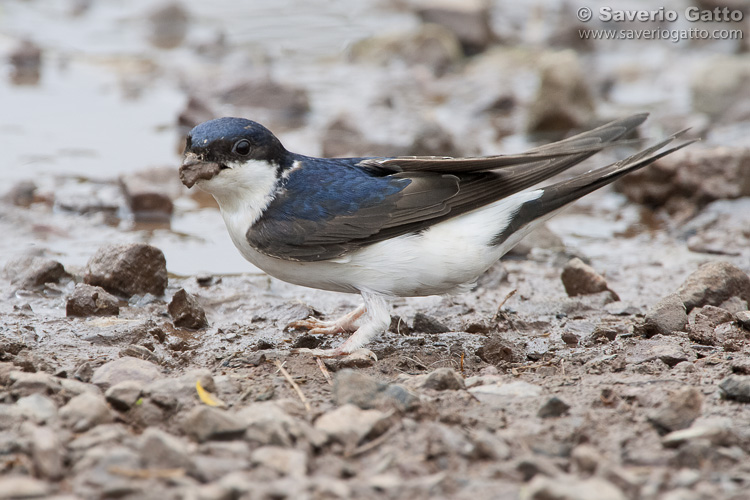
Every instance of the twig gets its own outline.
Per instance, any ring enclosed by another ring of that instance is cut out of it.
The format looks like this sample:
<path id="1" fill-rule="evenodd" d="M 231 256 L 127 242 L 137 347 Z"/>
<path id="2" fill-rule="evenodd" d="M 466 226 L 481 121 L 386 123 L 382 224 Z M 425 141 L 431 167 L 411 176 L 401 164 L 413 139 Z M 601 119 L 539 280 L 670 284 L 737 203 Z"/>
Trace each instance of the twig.
<path id="1" fill-rule="evenodd" d="M 344 456 L 348 458 L 352 458 L 362 454 L 366 453 L 379 446 L 389 439 L 389 438 L 398 433 L 400 426 L 394 426 L 378 437 L 369 442 L 362 445 L 353 450 L 349 453 L 345 453 Z"/>
<path id="2" fill-rule="evenodd" d="M 329 371 L 320 357 L 316 356 L 314 358 L 320 370 L 328 383 L 328 384 L 332 386 L 333 384 L 332 378 Z"/>
<path id="3" fill-rule="evenodd" d="M 502 301 L 501 301 L 496 310 L 496 312 L 492 319 L 493 323 L 497 321 L 498 320 L 501 313 L 500 310 L 511 297 L 517 293 L 517 289 L 514 289 L 508 293 Z"/>
<path id="4" fill-rule="evenodd" d="M 311 407 L 308 401 L 301 390 L 299 386 L 293 379 L 289 372 L 285 369 L 280 361 L 277 358 L 274 362 L 278 369 L 284 377 L 292 387 L 304 405 L 307 412 L 310 413 L 311 411 Z"/>

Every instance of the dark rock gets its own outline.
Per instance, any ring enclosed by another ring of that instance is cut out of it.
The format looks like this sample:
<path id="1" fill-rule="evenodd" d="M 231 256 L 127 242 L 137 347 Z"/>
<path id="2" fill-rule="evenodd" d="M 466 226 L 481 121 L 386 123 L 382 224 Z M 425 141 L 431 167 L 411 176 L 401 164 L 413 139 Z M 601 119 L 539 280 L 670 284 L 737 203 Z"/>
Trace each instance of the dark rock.
<path id="1" fill-rule="evenodd" d="M 2 198 L 7 201 L 16 206 L 23 207 L 29 207 L 35 200 L 35 195 L 37 188 L 36 183 L 26 180 L 25 181 L 21 181 L 14 185 Z"/>
<path id="2" fill-rule="evenodd" d="M 29 40 L 22 40 L 13 50 L 9 55 L 8 59 L 13 69 L 11 75 L 11 81 L 16 85 L 35 85 L 39 82 L 41 69 L 42 57 L 42 50 L 38 45 Z"/>
<path id="3" fill-rule="evenodd" d="M 723 379 L 719 384 L 719 388 L 721 391 L 721 396 L 725 399 L 734 400 L 745 403 L 750 403 L 750 376 L 744 375 L 731 375 Z"/>
<path id="4" fill-rule="evenodd" d="M 449 390 L 461 390 L 465 389 L 465 383 L 463 378 L 454 369 L 445 367 L 443 368 L 439 368 L 427 375 L 421 387 L 438 391 Z"/>
<path id="5" fill-rule="evenodd" d="M 530 132 L 548 132 L 564 133 L 572 129 L 579 128 L 587 124 L 593 119 L 594 109 L 594 102 L 588 84 L 588 79 L 582 68 L 575 52 L 571 50 L 545 54 L 540 61 L 540 85 L 529 109 L 527 129 Z"/>
<path id="6" fill-rule="evenodd" d="M 268 79 L 256 79 L 242 82 L 231 87 L 221 92 L 220 97 L 224 103 L 240 107 L 258 108 L 272 111 L 277 119 L 282 119 L 290 125 L 300 124 L 310 108 L 308 95 L 305 90 L 284 84 Z"/>
<path id="7" fill-rule="evenodd" d="M 84 277 L 84 282 L 91 285 L 100 286 L 112 293 L 123 295 L 129 297 L 133 295 L 150 293 L 159 296 L 163 295 L 168 281 L 165 256 L 158 248 L 140 243 L 116 244 L 100 247 L 87 264 Z"/>
<path id="8" fill-rule="evenodd" d="M 719 305 L 733 296 L 737 296 L 746 302 L 750 302 L 750 277 L 740 269 L 727 262 L 719 261 L 705 264 L 690 275 L 680 287 L 677 292 L 683 301 L 689 313 L 693 308 L 707 305 Z"/>
<path id="9" fill-rule="evenodd" d="M 113 418 L 103 396 L 103 395 L 86 392 L 74 397 L 64 406 L 60 409 L 59 414 L 61 420 L 63 424 L 75 432 L 84 432 L 98 425 L 112 422 Z"/>
<path id="10" fill-rule="evenodd" d="M 540 418 L 548 418 L 559 417 L 565 414 L 570 408 L 570 406 L 562 400 L 555 396 L 553 396 L 544 403 L 537 412 L 537 416 Z"/>
<path id="11" fill-rule="evenodd" d="M 101 287 L 88 285 L 83 283 L 78 283 L 72 294 L 67 298 L 66 305 L 66 316 L 76 316 L 80 317 L 95 316 L 115 316 L 119 315 L 119 300 Z"/>
<path id="12" fill-rule="evenodd" d="M 716 148 L 690 148 L 665 157 L 650 165 L 648 169 L 643 169 L 626 176 L 616 184 L 617 189 L 621 190 L 630 200 L 654 208 L 664 207 L 670 214 L 690 217 L 710 202 L 721 199 L 733 199 L 750 195 L 750 150 L 745 148 L 714 147 Z M 686 303 L 689 309 L 697 304 L 691 306 Z"/>
<path id="13" fill-rule="evenodd" d="M 391 318 L 391 322 L 388 331 L 399 334 L 403 335 L 407 335 L 412 333 L 412 329 L 404 318 L 400 316 L 392 315 Z"/>
<path id="14" fill-rule="evenodd" d="M 8 262 L 4 269 L 4 275 L 10 279 L 12 285 L 23 289 L 32 289 L 40 287 L 47 283 L 56 283 L 67 274 L 62 264 L 56 261 L 42 257 L 36 256 L 27 256 Z"/>
<path id="15" fill-rule="evenodd" d="M 395 409 L 402 411 L 407 411 L 415 407 L 419 403 L 419 398 L 407 388 L 399 384 L 388 384 L 377 380 L 359 371 L 344 369 L 337 373 L 334 380 L 333 393 L 335 403 L 340 406 L 348 404 L 353 404 L 363 409 L 378 409 L 384 411 Z"/>
<path id="16" fill-rule="evenodd" d="M 190 411 L 186 416 L 182 424 L 183 431 L 198 442 L 204 442 L 210 440 L 229 440 L 241 438 L 245 432 L 246 428 L 246 424 L 234 414 L 221 410 L 205 406 L 197 406 Z"/>
<path id="17" fill-rule="evenodd" d="M 199 329 L 207 327 L 208 323 L 205 312 L 193 295 L 187 293 L 184 289 L 180 289 L 174 295 L 168 306 L 168 311 L 173 320 L 175 326 L 180 328 Z"/>
<path id="18" fill-rule="evenodd" d="M 688 321 L 686 310 L 681 298 L 676 294 L 670 294 L 659 301 L 646 313 L 643 324 L 637 328 L 637 332 L 648 337 L 658 334 L 670 335 L 673 332 L 680 332 L 685 331 Z"/>
<path id="19" fill-rule="evenodd" d="M 319 337 L 308 333 L 304 333 L 304 334 L 297 336 L 292 344 L 292 348 L 306 348 L 310 349 L 317 348 L 324 341 Z"/>
<path id="20" fill-rule="evenodd" d="M 129 207 L 136 221 L 146 221 L 165 222 L 169 221 L 174 210 L 173 201 L 182 194 L 182 187 L 175 169 L 171 167 L 164 167 L 135 172 L 120 176 L 119 181 L 122 190 Z"/>
<path id="21" fill-rule="evenodd" d="M 476 355 L 486 362 L 495 365 L 506 363 L 510 363 L 519 362 L 525 359 L 525 355 L 520 347 L 498 335 L 493 335 L 487 339 L 481 347 L 476 351 Z"/>
<path id="22" fill-rule="evenodd" d="M 661 435 L 674 431 L 687 428 L 700 416 L 702 407 L 703 399 L 701 391 L 694 387 L 684 387 L 675 391 L 669 395 L 664 405 L 649 415 L 648 419 Z"/>
<path id="23" fill-rule="evenodd" d="M 188 28 L 190 19 L 189 14 L 183 6 L 179 3 L 168 3 L 159 7 L 150 14 L 148 19 L 150 27 L 148 39 L 150 43 L 154 46 L 161 49 L 171 49 L 180 46 L 185 38 Z"/>
<path id="24" fill-rule="evenodd" d="M 495 38 L 490 25 L 491 15 L 489 3 L 479 0 L 474 1 L 460 1 L 433 3 L 427 3 L 417 6 L 416 13 L 423 22 L 443 26 L 452 32 L 460 42 L 465 54 L 474 55 L 484 51 Z"/>
<path id="25" fill-rule="evenodd" d="M 578 345 L 579 341 L 579 338 L 574 333 L 565 331 L 561 334 L 561 338 L 566 344 L 570 346 L 574 346 Z"/>
<path id="26" fill-rule="evenodd" d="M 135 381 L 147 383 L 159 378 L 162 376 L 161 369 L 158 365 L 145 360 L 131 357 L 124 357 L 104 364 L 96 369 L 92 377 L 92 383 L 105 390 L 110 387 L 125 381 Z"/>
<path id="27" fill-rule="evenodd" d="M 451 330 L 446 326 L 433 317 L 425 315 L 424 313 L 419 312 L 415 314 L 412 324 L 412 331 L 431 334 L 445 333 Z"/>
<path id="28" fill-rule="evenodd" d="M 136 403 L 141 396 L 144 385 L 144 381 L 130 380 L 126 380 L 110 387 L 105 393 L 105 397 L 107 401 L 114 408 L 120 411 L 127 411 Z"/>
<path id="29" fill-rule="evenodd" d="M 568 295 L 572 297 L 579 295 L 597 294 L 598 293 L 608 291 L 612 294 L 615 300 L 619 300 L 616 294 L 609 289 L 605 279 L 592 268 L 578 258 L 572 258 L 566 265 L 561 275 L 561 279 Z"/>

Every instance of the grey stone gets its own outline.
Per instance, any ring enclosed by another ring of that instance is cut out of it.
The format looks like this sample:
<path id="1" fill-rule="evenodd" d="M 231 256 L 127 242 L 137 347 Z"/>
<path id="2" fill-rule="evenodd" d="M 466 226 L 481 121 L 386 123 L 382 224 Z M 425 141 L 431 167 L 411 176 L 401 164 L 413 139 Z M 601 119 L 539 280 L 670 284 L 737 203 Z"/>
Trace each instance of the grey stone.
<path id="1" fill-rule="evenodd" d="M 182 427 L 185 433 L 200 443 L 210 440 L 228 440 L 241 438 L 244 434 L 246 429 L 246 424 L 234 414 L 206 406 L 198 406 L 189 411 L 182 423 Z"/>
<path id="2" fill-rule="evenodd" d="M 103 396 L 91 393 L 84 393 L 74 397 L 64 406 L 59 410 L 59 416 L 63 424 L 75 432 L 84 432 L 98 425 L 112 422 L 113 418 L 109 408 Z"/>
<path id="3" fill-rule="evenodd" d="M 685 307 L 679 295 L 675 294 L 671 294 L 663 298 L 646 313 L 643 324 L 641 328 L 641 333 L 649 337 L 656 334 L 662 334 L 667 335 L 677 331 L 680 332 L 685 331 L 688 322 L 688 318 Z"/>
<path id="4" fill-rule="evenodd" d="M 63 478 L 65 471 L 65 448 L 59 438 L 59 433 L 47 426 L 41 427 L 34 427 L 31 431 L 31 446 L 32 458 L 35 474 L 42 478 L 50 480 L 57 480 Z"/>
<path id="5" fill-rule="evenodd" d="M 626 500 L 625 494 L 611 483 L 601 478 L 595 477 L 581 480 L 570 476 L 562 475 L 552 478 L 539 475 L 535 476 L 524 491 L 521 498 L 525 500 Z"/>
<path id="6" fill-rule="evenodd" d="M 247 426 L 245 438 L 250 441 L 263 445 L 282 446 L 292 446 L 300 439 L 306 435 L 303 425 L 307 425 L 307 423 L 295 418 L 287 412 L 274 401 L 268 401 L 254 403 L 237 411 L 237 418 Z"/>
<path id="7" fill-rule="evenodd" d="M 80 317 L 95 316 L 115 316 L 119 314 L 119 302 L 117 298 L 100 287 L 79 283 L 76 286 L 72 294 L 67 298 L 66 305 L 66 316 L 76 316 Z"/>
<path id="8" fill-rule="evenodd" d="M 703 402 L 703 395 L 697 388 L 688 386 L 679 389 L 671 393 L 663 406 L 650 414 L 647 418 L 662 435 L 673 431 L 687 428 L 700 416 Z"/>
<path id="9" fill-rule="evenodd" d="M 468 55 L 475 55 L 485 50 L 495 38 L 490 24 L 491 14 L 489 3 L 483 0 L 463 0 L 459 1 L 427 2 L 418 3 L 416 11 L 421 20 L 425 23 L 443 26 L 452 32 L 460 42 L 464 52 Z"/>
<path id="10" fill-rule="evenodd" d="M 594 101 L 588 85 L 588 80 L 581 66 L 579 59 L 574 51 L 569 50 L 561 52 L 546 53 L 539 60 L 540 83 L 535 97 L 532 101 L 528 114 L 527 130 L 531 132 L 566 132 L 572 129 L 581 127 L 590 122 L 594 113 Z"/>
<path id="11" fill-rule="evenodd" d="M 217 387 L 209 369 L 195 369 L 189 371 L 180 377 L 172 378 L 161 378 L 154 380 L 143 387 L 143 396 L 148 398 L 163 408 L 173 409 L 190 406 L 198 401 L 198 397 L 196 387 L 196 382 L 200 382 L 201 386 L 207 391 L 214 394 L 217 392 Z"/>
<path id="12" fill-rule="evenodd" d="M 128 297 L 137 294 L 141 295 L 149 293 L 159 296 L 163 295 L 168 281 L 165 258 L 161 250 L 155 247 L 140 243 L 116 244 L 100 247 L 89 261 L 86 267 L 84 278 L 84 282 L 91 285 L 100 286 L 110 292 Z"/>
<path id="13" fill-rule="evenodd" d="M 51 491 L 50 485 L 45 482 L 28 476 L 10 475 L 0 477 L 0 499 L 14 499 L 37 498 L 46 497 Z"/>
<path id="14" fill-rule="evenodd" d="M 428 374 L 421 385 L 422 388 L 440 391 L 447 390 L 461 390 L 465 389 L 465 383 L 463 378 L 453 368 L 442 367 L 444 368 L 439 368 Z"/>
<path id="15" fill-rule="evenodd" d="M 693 308 L 707 305 L 717 306 L 732 297 L 737 296 L 746 302 L 750 302 L 750 277 L 737 267 L 725 261 L 718 261 L 705 264 L 701 266 L 687 278 L 679 288 L 678 292 L 689 313 Z"/>
<path id="16" fill-rule="evenodd" d="M 105 397 L 107 401 L 114 408 L 121 411 L 126 411 L 132 407 L 138 400 L 141 396 L 144 385 L 144 381 L 130 380 L 126 380 L 110 387 L 105 393 Z"/>
<path id="17" fill-rule="evenodd" d="M 62 264 L 53 260 L 38 256 L 25 256 L 7 263 L 4 269 L 4 273 L 11 281 L 11 285 L 24 289 L 32 289 L 40 287 L 47 283 L 56 283 L 67 274 Z"/>
<path id="18" fill-rule="evenodd" d="M 365 368 L 374 365 L 377 360 L 377 356 L 371 351 L 365 348 L 360 348 L 349 354 L 331 358 L 326 358 L 323 360 L 327 368 L 332 371 L 338 371 L 347 368 Z"/>
<path id="19" fill-rule="evenodd" d="M 386 431 L 392 424 L 392 419 L 390 414 L 376 410 L 363 410 L 356 406 L 347 404 L 321 415 L 315 422 L 314 427 L 327 435 L 330 441 L 342 443 L 348 449 L 352 449 L 362 441 L 376 437 Z"/>
<path id="20" fill-rule="evenodd" d="M 693 108 L 700 113 L 705 113 L 715 119 L 728 119 L 736 107 L 737 103 L 750 98 L 746 83 L 750 77 L 750 60 L 745 56 L 727 56 L 711 58 L 699 66 L 692 79 L 690 86 Z"/>
<path id="21" fill-rule="evenodd" d="M 616 294 L 609 289 L 605 279 L 591 267 L 576 257 L 570 260 L 566 265 L 561 275 L 561 279 L 568 295 L 571 296 L 595 294 L 602 292 L 608 291 L 614 296 L 615 300 L 619 300 Z"/>
<path id="22" fill-rule="evenodd" d="M 267 467 L 283 475 L 301 478 L 307 475 L 307 454 L 300 450 L 291 449 L 274 446 L 263 446 L 253 451 L 251 457 L 253 464 Z"/>
<path id="23" fill-rule="evenodd" d="M 35 423 L 42 424 L 54 421 L 57 417 L 57 408 L 55 402 L 51 399 L 38 393 L 35 393 L 28 396 L 22 397 L 17 400 L 16 405 L 21 411 L 25 415 L 31 418 Z"/>
<path id="24" fill-rule="evenodd" d="M 673 367 L 681 362 L 686 361 L 690 358 L 682 347 L 672 344 L 657 344 L 649 349 L 649 355 L 653 358 L 659 359 L 669 366 Z"/>
<path id="25" fill-rule="evenodd" d="M 695 441 L 707 441 L 716 446 L 729 446 L 736 444 L 738 437 L 734 431 L 726 426 L 706 424 L 695 426 L 685 429 L 674 431 L 666 435 L 662 439 L 662 445 L 667 448 L 677 448 L 688 442 Z"/>
<path id="26" fill-rule="evenodd" d="M 400 411 L 406 411 L 415 407 L 419 401 L 419 397 L 401 384 L 388 384 L 377 380 L 359 371 L 346 369 L 336 373 L 333 389 L 334 400 L 337 405 L 353 404 L 363 409 L 376 409 L 383 410 L 396 409 Z"/>
<path id="27" fill-rule="evenodd" d="M 688 331 L 688 337 L 694 342 L 704 345 L 720 345 L 720 341 L 717 337 L 715 331 L 718 326 L 724 323 L 732 322 L 734 318 L 732 314 L 721 308 L 710 305 L 706 305 L 702 307 L 697 307 L 692 310 L 689 315 L 690 325 Z"/>
<path id="28" fill-rule="evenodd" d="M 542 387 L 523 381 L 515 381 L 510 383 L 500 384 L 490 384 L 473 387 L 468 390 L 481 401 L 488 401 L 486 402 L 505 400 L 516 400 L 541 396 Z"/>
<path id="29" fill-rule="evenodd" d="M 721 396 L 725 399 L 734 400 L 745 403 L 750 403 L 750 376 L 746 375 L 731 375 L 723 379 L 719 384 L 719 388 L 721 392 Z"/>
<path id="30" fill-rule="evenodd" d="M 737 320 L 746 330 L 750 330 L 750 311 L 740 311 L 735 314 Z"/>
<path id="31" fill-rule="evenodd" d="M 38 393 L 45 394 L 52 394 L 58 392 L 61 388 L 60 381 L 54 377 L 44 372 L 30 373 L 19 371 L 11 371 L 9 374 L 9 380 L 11 384 L 11 388 L 15 394 L 22 396 Z"/>
<path id="32" fill-rule="evenodd" d="M 571 472 L 583 477 L 589 477 L 593 475 L 601 465 L 605 465 L 606 461 L 599 451 L 591 445 L 587 444 L 580 444 L 573 449 L 570 456 L 571 462 Z"/>
<path id="33" fill-rule="evenodd" d="M 162 377 L 162 372 L 160 366 L 145 360 L 132 357 L 124 357 L 104 364 L 96 369 L 92 377 L 92 383 L 105 390 L 112 386 L 125 381 L 138 381 L 146 383 Z"/>
<path id="34" fill-rule="evenodd" d="M 562 400 L 555 396 L 553 396 L 544 403 L 537 412 L 537 416 L 540 418 L 552 418 L 564 415 L 570 408 L 570 406 Z"/>
<path id="35" fill-rule="evenodd" d="M 97 446 L 87 450 L 81 459 L 76 462 L 73 467 L 73 489 L 76 494 L 85 498 L 121 498 L 129 496 L 133 498 L 145 498 L 143 480 L 117 473 L 118 470 L 138 470 L 141 466 L 138 454 L 125 446 L 119 445 L 106 444 Z"/>
<path id="36" fill-rule="evenodd" d="M 187 293 L 184 289 L 180 289 L 174 295 L 168 306 L 168 311 L 173 320 L 175 326 L 180 328 L 199 329 L 207 327 L 208 323 L 205 312 L 193 295 Z"/>
<path id="37" fill-rule="evenodd" d="M 183 440 L 160 429 L 151 427 L 146 429 L 140 437 L 138 446 L 141 460 L 145 468 L 156 469 L 182 469 L 188 472 L 192 470 L 193 465 L 190 454 L 190 447 Z"/>

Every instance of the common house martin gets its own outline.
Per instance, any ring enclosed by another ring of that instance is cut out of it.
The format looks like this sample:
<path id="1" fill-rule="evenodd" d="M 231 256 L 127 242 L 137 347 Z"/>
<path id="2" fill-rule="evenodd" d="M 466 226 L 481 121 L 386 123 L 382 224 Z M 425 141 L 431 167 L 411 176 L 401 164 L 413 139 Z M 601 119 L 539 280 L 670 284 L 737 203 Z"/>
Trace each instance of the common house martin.
<path id="1" fill-rule="evenodd" d="M 204 122 L 189 131 L 179 177 L 187 187 L 197 186 L 215 197 L 233 242 L 246 259 L 273 277 L 301 286 L 362 295 L 364 305 L 338 319 L 327 321 L 311 318 L 291 324 L 318 334 L 352 333 L 347 340 L 334 349 L 313 351 L 316 355 L 333 356 L 347 354 L 364 346 L 390 326 L 389 298 L 446 294 L 470 289 L 478 277 L 533 229 L 581 197 L 686 146 L 690 141 L 665 149 L 682 131 L 622 160 L 543 187 L 535 185 L 579 163 L 608 146 L 623 142 L 623 138 L 645 120 L 648 114 L 639 114 L 616 120 L 592 130 L 518 154 L 463 158 L 441 157 L 411 157 L 316 158 L 289 152 L 267 127 L 243 118 L 226 117 Z"/>

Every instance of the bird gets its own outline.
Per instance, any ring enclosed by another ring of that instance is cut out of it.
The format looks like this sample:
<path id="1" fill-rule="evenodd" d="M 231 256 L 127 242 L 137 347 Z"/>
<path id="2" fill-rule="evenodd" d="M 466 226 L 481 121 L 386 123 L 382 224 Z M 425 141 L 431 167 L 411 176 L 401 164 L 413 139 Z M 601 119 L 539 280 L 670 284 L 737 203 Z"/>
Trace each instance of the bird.
<path id="1" fill-rule="evenodd" d="M 618 119 L 577 135 L 521 153 L 478 157 L 403 156 L 385 157 L 319 158 L 289 152 L 269 129 L 252 120 L 236 117 L 222 117 L 201 123 L 188 132 L 179 177 L 186 187 L 196 186 L 215 197 L 232 241 L 244 258 L 271 276 L 300 286 L 361 295 L 363 304 L 337 320 L 323 320 L 312 317 L 288 325 L 317 334 L 352 334 L 334 349 L 313 349 L 313 355 L 330 357 L 343 356 L 365 348 L 370 341 L 387 330 L 391 322 L 389 301 L 397 297 L 448 295 L 470 290 L 479 276 L 535 228 L 578 199 L 693 142 L 672 143 L 686 131 L 682 130 L 624 159 L 545 186 L 538 185 L 609 146 L 631 142 L 625 137 L 648 118 L 647 112 Z"/>

